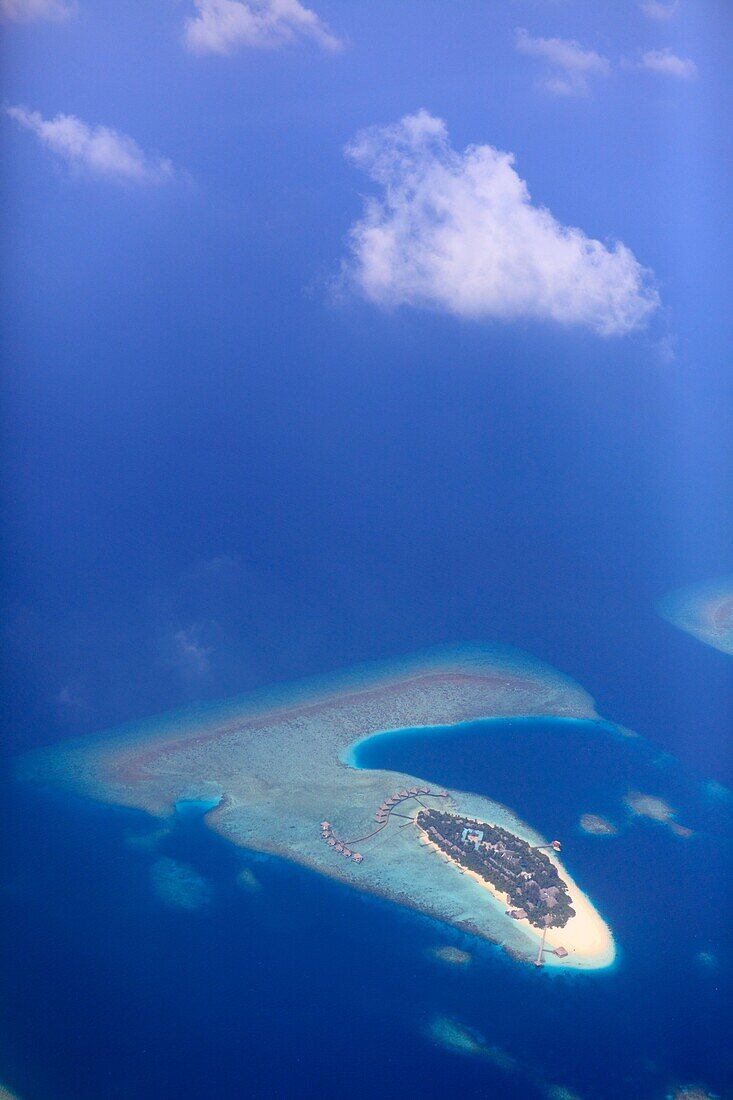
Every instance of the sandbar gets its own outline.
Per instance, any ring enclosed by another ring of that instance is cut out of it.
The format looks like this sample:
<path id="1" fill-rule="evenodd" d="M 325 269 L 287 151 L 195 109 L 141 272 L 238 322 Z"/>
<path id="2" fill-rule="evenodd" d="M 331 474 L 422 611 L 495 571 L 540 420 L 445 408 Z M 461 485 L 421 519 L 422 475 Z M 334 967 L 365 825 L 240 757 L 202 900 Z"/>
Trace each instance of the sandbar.
<path id="1" fill-rule="evenodd" d="M 47 748 L 20 759 L 18 773 L 22 778 L 59 785 L 103 802 L 137 808 L 163 819 L 173 816 L 177 802 L 192 800 L 212 805 L 203 818 L 207 825 L 240 847 L 285 858 L 358 889 L 379 895 L 503 946 L 512 957 L 534 962 L 537 949 L 536 929 L 506 916 L 504 902 L 479 883 L 423 850 L 408 810 L 377 816 L 392 793 L 428 786 L 427 804 L 444 796 L 429 778 L 378 769 L 357 769 L 348 763 L 351 746 L 369 735 L 409 727 L 449 726 L 491 717 L 569 717 L 602 723 L 587 692 L 549 667 L 513 650 L 473 647 L 438 652 L 386 666 L 368 666 L 335 677 L 165 715 L 91 737 Z M 613 963 L 616 948 L 609 927 L 557 859 L 558 872 L 570 890 L 577 916 L 557 933 L 568 957 L 547 956 L 547 965 L 593 970 Z M 547 841 L 504 806 L 471 792 L 450 792 L 459 813 L 496 823 L 535 846 Z"/>

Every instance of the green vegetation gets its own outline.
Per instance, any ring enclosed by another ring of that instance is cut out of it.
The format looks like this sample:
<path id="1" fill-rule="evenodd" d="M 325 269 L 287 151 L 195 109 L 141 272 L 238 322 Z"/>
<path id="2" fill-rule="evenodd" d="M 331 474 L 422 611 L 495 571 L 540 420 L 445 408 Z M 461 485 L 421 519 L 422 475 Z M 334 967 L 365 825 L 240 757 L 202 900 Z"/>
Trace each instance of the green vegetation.
<path id="1" fill-rule="evenodd" d="M 422 810 L 417 817 L 418 825 L 425 830 L 430 839 L 458 863 L 477 874 L 499 891 L 507 894 L 511 908 L 523 911 L 530 923 L 537 927 L 564 927 L 575 914 L 565 884 L 547 855 L 534 849 L 525 841 L 499 826 L 492 825 L 438 810 Z M 468 833 L 464 840 L 465 829 Z"/>

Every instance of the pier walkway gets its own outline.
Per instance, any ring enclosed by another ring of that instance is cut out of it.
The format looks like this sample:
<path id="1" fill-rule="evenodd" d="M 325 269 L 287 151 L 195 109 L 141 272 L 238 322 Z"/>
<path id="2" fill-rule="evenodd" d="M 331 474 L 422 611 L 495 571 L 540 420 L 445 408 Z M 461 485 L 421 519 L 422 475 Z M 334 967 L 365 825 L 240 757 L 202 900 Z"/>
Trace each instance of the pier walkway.
<path id="1" fill-rule="evenodd" d="M 419 808 L 428 809 L 422 798 L 436 798 L 447 799 L 452 803 L 452 798 L 447 790 L 432 791 L 428 786 L 401 789 L 382 802 L 373 816 L 377 826 L 360 837 L 347 841 L 340 839 L 335 833 L 331 822 L 324 820 L 320 824 L 322 838 L 335 854 L 347 857 L 358 863 L 363 862 L 363 855 L 353 849 L 357 845 L 361 845 L 375 836 L 388 826 L 392 817 L 404 818 L 404 824 L 414 823 Z M 400 812 L 408 807 L 404 804 L 413 802 L 417 804 L 412 813 Z"/>

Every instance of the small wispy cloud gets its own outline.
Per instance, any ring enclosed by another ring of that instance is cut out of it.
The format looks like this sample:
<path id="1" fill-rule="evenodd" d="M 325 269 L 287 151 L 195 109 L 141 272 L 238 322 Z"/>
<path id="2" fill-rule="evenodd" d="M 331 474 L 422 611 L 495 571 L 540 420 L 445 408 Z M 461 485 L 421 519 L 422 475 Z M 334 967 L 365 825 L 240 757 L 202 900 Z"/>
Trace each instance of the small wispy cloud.
<path id="1" fill-rule="evenodd" d="M 677 358 L 677 337 L 673 334 L 667 334 L 657 341 L 654 349 L 656 354 L 657 361 L 664 366 L 669 366 L 675 362 Z"/>
<path id="2" fill-rule="evenodd" d="M 514 168 L 514 156 L 489 145 L 472 145 L 460 152 L 451 147 L 445 121 L 422 110 L 392 125 L 363 130 L 346 149 L 346 155 L 380 187 L 381 195 L 367 200 L 363 217 L 352 226 L 349 235 L 351 258 L 344 269 L 349 282 L 368 299 L 388 308 L 403 304 L 439 310 L 462 318 L 509 320 L 527 318 L 585 327 L 605 336 L 622 335 L 642 326 L 660 303 L 650 273 L 620 241 L 606 245 L 586 235 L 581 229 L 559 223 L 548 210 L 532 201 L 527 185 Z"/>
<path id="3" fill-rule="evenodd" d="M 173 179 L 174 170 L 170 160 L 148 156 L 130 136 L 105 126 L 90 126 L 73 115 L 59 114 L 54 119 L 44 119 L 40 113 L 21 105 L 5 107 L 6 113 L 21 126 L 35 134 L 44 146 L 67 165 L 92 176 L 123 182 L 146 184 L 160 184 Z"/>
<path id="4" fill-rule="evenodd" d="M 642 12 L 650 18 L 660 21 L 666 21 L 672 18 L 677 12 L 679 5 L 678 0 L 646 0 L 640 0 L 639 6 Z"/>
<path id="5" fill-rule="evenodd" d="M 650 50 L 643 54 L 639 63 L 639 67 L 655 73 L 686 81 L 694 80 L 697 75 L 697 66 L 691 59 L 678 57 L 669 47 L 664 49 Z"/>
<path id="6" fill-rule="evenodd" d="M 315 12 L 301 4 L 298 0 L 194 0 L 196 14 L 187 18 L 184 25 L 184 41 L 188 49 L 196 53 L 228 54 L 239 47 L 274 49 L 290 44 L 299 38 L 308 38 L 325 50 L 335 52 L 343 44 Z"/>
<path id="7" fill-rule="evenodd" d="M 88 709 L 87 700 L 79 683 L 66 683 L 58 692 L 55 699 L 56 705 L 60 710 L 67 711 L 79 711 Z"/>
<path id="8" fill-rule="evenodd" d="M 592 76 L 606 76 L 610 70 L 610 63 L 607 58 L 571 39 L 537 37 L 530 35 L 526 29 L 520 27 L 515 30 L 515 46 L 518 52 L 544 60 L 548 66 L 548 72 L 540 82 L 542 87 L 553 94 L 566 96 L 587 94 L 589 88 L 589 81 Z"/>
<path id="9" fill-rule="evenodd" d="M 239 570 L 241 565 L 239 557 L 235 555 L 226 553 L 222 553 L 211 557 L 200 562 L 196 571 L 203 575 L 212 575 L 219 576 L 232 574 Z"/>
<path id="10" fill-rule="evenodd" d="M 0 18 L 5 21 L 20 22 L 29 22 L 44 21 L 61 22 L 70 18 L 77 14 L 77 4 L 71 0 L 0 0 Z"/>
<path id="11" fill-rule="evenodd" d="M 213 649 L 202 641 L 202 629 L 197 625 L 177 630 L 166 637 L 163 642 L 163 651 L 167 663 L 174 666 L 183 674 L 188 677 L 202 678 L 208 675 L 210 668 L 210 659 Z"/>

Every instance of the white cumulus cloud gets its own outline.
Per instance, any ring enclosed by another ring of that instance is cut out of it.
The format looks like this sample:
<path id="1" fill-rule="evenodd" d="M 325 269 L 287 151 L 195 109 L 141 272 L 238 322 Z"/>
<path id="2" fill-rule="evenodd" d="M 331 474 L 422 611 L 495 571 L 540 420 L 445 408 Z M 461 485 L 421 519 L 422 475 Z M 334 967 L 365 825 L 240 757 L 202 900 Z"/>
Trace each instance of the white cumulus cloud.
<path id="1" fill-rule="evenodd" d="M 644 14 L 653 19 L 660 21 L 665 21 L 670 19 L 675 15 L 679 5 L 677 0 L 645 0 L 640 0 L 640 7 Z"/>
<path id="2" fill-rule="evenodd" d="M 69 0 L 0 0 L 0 16 L 3 20 L 16 22 L 53 21 L 59 22 L 67 19 L 76 14 L 77 8 L 76 3 Z"/>
<path id="3" fill-rule="evenodd" d="M 470 145 L 462 154 L 451 147 L 444 121 L 423 110 L 388 127 L 366 129 L 346 148 L 346 155 L 384 190 L 381 197 L 368 199 L 363 218 L 353 225 L 349 234 L 351 257 L 345 267 L 346 278 L 367 298 L 382 306 L 412 305 L 442 310 L 463 318 L 533 318 L 587 327 L 603 335 L 621 335 L 641 326 L 659 303 L 648 272 L 622 242 L 606 245 L 558 222 L 548 210 L 533 203 L 526 184 L 514 169 L 514 157 L 489 145 Z"/>
<path id="4" fill-rule="evenodd" d="M 192 52 L 228 54 L 240 46 L 269 49 L 287 45 L 300 36 L 311 39 L 324 49 L 334 51 L 340 48 L 340 41 L 321 20 L 315 12 L 304 6 L 297 0 L 194 0 L 196 14 L 187 18 L 184 28 L 184 42 Z"/>
<path id="5" fill-rule="evenodd" d="M 23 127 L 34 133 L 44 145 L 65 163 L 95 176 L 139 183 L 161 183 L 173 178 L 173 167 L 169 160 L 149 157 L 130 136 L 105 126 L 92 127 L 73 115 L 59 114 L 54 119 L 44 119 L 40 113 L 21 105 L 5 107 L 7 114 Z"/>
<path id="6" fill-rule="evenodd" d="M 589 90 L 589 77 L 607 75 L 610 70 L 610 64 L 608 59 L 594 51 L 583 47 L 575 40 L 556 38 L 533 37 L 523 28 L 517 28 L 515 34 L 515 46 L 518 52 L 544 60 L 548 67 L 547 75 L 540 82 L 546 90 L 558 95 L 573 95 L 584 94 Z"/>
<path id="7" fill-rule="evenodd" d="M 697 68 L 693 60 L 677 56 L 669 47 L 664 49 L 652 50 L 644 53 L 639 64 L 643 68 L 656 73 L 687 81 L 695 79 L 697 72 Z"/>

